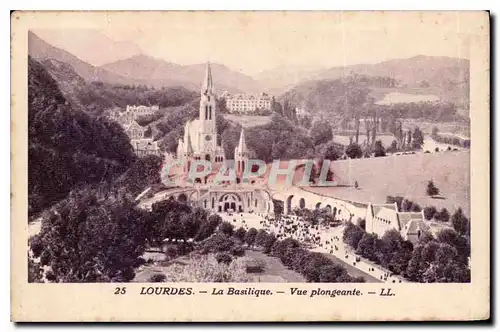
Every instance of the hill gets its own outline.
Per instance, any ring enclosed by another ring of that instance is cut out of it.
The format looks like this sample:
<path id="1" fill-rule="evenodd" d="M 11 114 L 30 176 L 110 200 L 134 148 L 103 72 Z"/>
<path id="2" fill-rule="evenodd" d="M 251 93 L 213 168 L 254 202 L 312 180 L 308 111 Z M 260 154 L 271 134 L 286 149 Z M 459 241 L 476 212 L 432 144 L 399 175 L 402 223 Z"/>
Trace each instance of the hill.
<path id="1" fill-rule="evenodd" d="M 124 40 L 114 40 L 101 31 L 94 29 L 76 29 L 71 28 L 67 29 L 50 29 L 32 30 L 36 35 L 48 43 L 54 46 L 67 51 L 82 60 L 94 66 L 98 66 L 143 53 L 140 47 L 132 41 Z M 94 51 L 99 49 L 99 52 Z"/>
<path id="2" fill-rule="evenodd" d="M 198 95 L 194 92 L 178 86 L 157 89 L 141 85 L 132 85 L 114 84 L 99 82 L 89 82 L 76 73 L 72 66 L 64 62 L 52 59 L 47 59 L 39 62 L 50 74 L 55 79 L 63 95 L 73 108 L 83 111 L 93 115 L 102 115 L 107 109 L 119 108 L 123 109 L 128 105 L 158 105 L 162 108 L 182 105 L 195 99 Z"/>
<path id="3" fill-rule="evenodd" d="M 431 56 L 418 55 L 407 59 L 394 59 L 375 64 L 362 64 L 343 67 L 334 67 L 322 72 L 318 75 L 320 79 L 336 79 L 354 73 L 361 75 L 374 76 L 385 76 L 393 78 L 402 86 L 413 87 L 417 87 L 425 85 L 434 86 L 445 86 L 449 84 L 458 84 L 468 82 L 469 74 L 469 60 L 449 57 Z"/>
<path id="4" fill-rule="evenodd" d="M 298 85 L 289 90 L 279 98 L 285 100 L 290 104 L 305 110 L 314 116 L 328 118 L 336 122 L 355 118 L 355 114 L 368 115 L 376 109 L 378 114 L 396 118 L 426 119 L 438 122 L 458 121 L 463 119 L 463 112 L 459 112 L 458 108 L 468 106 L 468 95 L 438 87 L 414 88 L 404 88 L 398 87 L 396 81 L 386 76 L 373 76 L 354 74 L 349 76 L 333 79 L 324 79 L 305 82 Z"/>
<path id="5" fill-rule="evenodd" d="M 77 74 L 87 81 L 91 82 L 94 81 L 98 81 L 110 83 L 118 83 L 122 84 L 133 83 L 133 81 L 117 74 L 98 67 L 94 67 L 86 62 L 81 60 L 69 52 L 53 46 L 47 43 L 29 30 L 28 35 L 28 54 L 34 59 L 40 61 L 51 59 L 59 61 L 70 65 Z"/>
<path id="6" fill-rule="evenodd" d="M 337 97 L 326 91 L 310 91 L 317 89 L 316 86 L 352 75 L 375 77 L 384 77 L 394 80 L 394 86 L 374 85 L 370 87 L 376 100 L 383 100 L 384 96 L 392 92 L 423 95 L 434 95 L 446 102 L 452 102 L 459 107 L 468 109 L 469 97 L 469 60 L 448 57 L 428 56 L 419 55 L 411 58 L 390 60 L 375 64 L 364 64 L 334 67 L 324 70 L 317 70 L 313 68 L 291 67 L 283 67 L 263 72 L 256 76 L 268 88 L 273 89 L 274 92 L 284 94 L 290 92 L 305 94 L 311 99 L 315 100 L 319 98 L 330 99 Z M 308 108 L 304 103 L 309 99 L 304 97 L 297 100 L 298 106 Z M 328 93 L 322 96 L 315 95 Z"/>
<path id="7" fill-rule="evenodd" d="M 325 70 L 324 68 L 320 68 L 316 66 L 281 66 L 276 68 L 258 73 L 255 77 L 267 90 L 271 94 L 280 94 L 296 85 L 306 81 L 318 79 L 321 72 Z"/>
<path id="8" fill-rule="evenodd" d="M 56 82 L 41 64 L 29 58 L 28 69 L 28 189 L 29 216 L 36 213 L 64 198 L 72 190 L 80 184 L 87 183 L 99 183 L 109 181 L 126 170 L 135 159 L 132 148 L 128 138 L 119 125 L 102 118 L 92 117 L 81 111 L 73 109 L 61 92 Z"/>
<path id="9" fill-rule="evenodd" d="M 126 59 L 103 65 L 101 68 L 114 73 L 125 77 L 139 79 L 153 86 L 166 86 L 179 85 L 197 91 L 205 75 L 206 64 L 196 64 L 183 66 L 163 60 L 144 55 L 137 55 Z M 211 65 L 216 89 L 220 92 L 226 90 L 233 93 L 239 92 L 252 93 L 261 92 L 260 84 L 252 78 L 240 72 L 232 70 L 224 65 L 213 63 Z"/>

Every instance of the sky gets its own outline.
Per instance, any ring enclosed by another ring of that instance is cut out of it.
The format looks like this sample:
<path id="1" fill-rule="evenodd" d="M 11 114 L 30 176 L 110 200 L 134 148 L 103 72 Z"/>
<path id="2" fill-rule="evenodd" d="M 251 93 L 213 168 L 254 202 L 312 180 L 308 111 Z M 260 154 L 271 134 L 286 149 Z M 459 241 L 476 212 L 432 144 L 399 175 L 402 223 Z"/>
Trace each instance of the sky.
<path id="1" fill-rule="evenodd" d="M 61 28 L 47 27 L 34 32 L 54 46 L 63 48 L 94 65 L 100 65 L 140 53 L 183 65 L 207 62 L 220 63 L 249 75 L 255 75 L 262 71 L 284 66 L 329 67 L 365 63 L 375 63 L 391 59 L 406 58 L 421 54 L 427 55 L 469 58 L 468 43 L 472 17 L 466 13 L 450 12 L 444 13 L 430 12 L 424 13 L 366 12 L 167 12 L 162 14 L 150 13 L 122 14 L 118 13 L 88 20 L 69 19 Z M 114 47 L 102 47 L 108 43 Z"/>

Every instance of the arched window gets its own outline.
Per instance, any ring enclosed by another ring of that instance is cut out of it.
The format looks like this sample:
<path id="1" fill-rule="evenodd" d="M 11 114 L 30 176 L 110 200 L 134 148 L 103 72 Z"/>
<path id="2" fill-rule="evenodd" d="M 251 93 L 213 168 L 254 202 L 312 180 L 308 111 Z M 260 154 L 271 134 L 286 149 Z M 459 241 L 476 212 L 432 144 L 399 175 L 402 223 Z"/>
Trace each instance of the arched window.
<path id="1" fill-rule="evenodd" d="M 209 119 L 212 120 L 212 106 L 210 106 L 212 105 L 208 106 L 209 110 Z"/>
<path id="2" fill-rule="evenodd" d="M 210 154 L 206 154 L 205 156 L 205 160 L 208 161 L 212 160 L 211 159 Z"/>
<path id="3" fill-rule="evenodd" d="M 210 106 L 206 105 L 205 106 L 205 120 L 209 119 L 208 118 L 208 107 Z"/>
<path id="4" fill-rule="evenodd" d="M 212 197 L 212 203 L 211 204 L 213 210 L 215 206 L 215 199 L 216 198 Z"/>

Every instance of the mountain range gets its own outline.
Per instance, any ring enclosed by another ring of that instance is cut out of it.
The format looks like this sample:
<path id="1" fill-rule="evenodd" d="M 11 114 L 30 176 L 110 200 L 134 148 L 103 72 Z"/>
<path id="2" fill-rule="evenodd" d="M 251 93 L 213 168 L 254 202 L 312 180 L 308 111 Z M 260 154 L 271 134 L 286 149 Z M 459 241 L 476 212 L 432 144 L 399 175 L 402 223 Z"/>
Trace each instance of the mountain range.
<path id="1" fill-rule="evenodd" d="M 222 64 L 212 63 L 212 70 L 216 88 L 219 92 L 226 91 L 233 93 L 242 92 L 249 93 L 268 92 L 274 95 L 280 95 L 296 86 L 315 80 L 334 79 L 354 73 L 371 76 L 386 76 L 396 79 L 400 89 L 429 87 L 439 90 L 453 89 L 459 91 L 468 92 L 469 78 L 469 60 L 447 57 L 418 55 L 410 58 L 389 60 L 375 64 L 364 64 L 326 68 L 303 66 L 284 66 L 274 69 L 264 71 L 252 77 L 241 72 L 233 70 Z M 87 81 L 98 81 L 115 84 L 140 84 L 157 87 L 167 87 L 180 86 L 195 91 L 199 89 L 205 70 L 205 64 L 181 65 L 142 54 L 138 54 L 100 66 L 94 66 L 80 59 L 67 51 L 49 44 L 32 32 L 29 32 L 29 53 L 33 58 L 41 61 L 46 60 L 56 60 L 70 65 L 78 75 Z"/>

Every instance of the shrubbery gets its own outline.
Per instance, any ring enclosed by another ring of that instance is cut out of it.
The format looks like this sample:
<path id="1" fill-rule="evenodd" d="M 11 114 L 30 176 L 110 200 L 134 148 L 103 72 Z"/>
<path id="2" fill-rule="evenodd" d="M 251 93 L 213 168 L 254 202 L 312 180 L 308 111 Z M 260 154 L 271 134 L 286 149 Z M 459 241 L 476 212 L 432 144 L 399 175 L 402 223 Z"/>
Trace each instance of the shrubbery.
<path id="1" fill-rule="evenodd" d="M 291 238 L 287 238 L 282 241 L 276 240 L 269 252 L 274 256 L 279 258 L 283 264 L 289 267 L 295 271 L 301 274 L 306 278 L 308 282 L 364 282 L 364 278 L 354 278 L 350 276 L 344 268 L 334 263 L 323 254 L 319 253 L 311 252 L 301 247 L 299 242 Z M 335 274 L 326 276 L 326 271 L 335 271 Z M 326 269 L 330 266 L 330 270 Z"/>
<path id="2" fill-rule="evenodd" d="M 356 254 L 376 263 L 396 274 L 402 275 L 412 281 L 419 282 L 470 282 L 470 271 L 468 267 L 468 259 L 470 255 L 470 241 L 468 237 L 459 235 L 455 230 L 448 229 L 442 230 L 435 240 L 430 234 L 424 233 L 414 249 L 411 242 L 405 241 L 396 229 L 387 231 L 379 240 L 377 235 L 363 232 L 359 227 L 349 223 L 344 230 L 344 241 L 355 249 Z M 459 211 L 455 214 L 457 219 L 461 220 L 461 224 L 465 222 Z"/>
<path id="3" fill-rule="evenodd" d="M 148 282 L 157 283 L 165 282 L 166 278 L 166 275 L 164 274 L 153 274 L 148 280 Z"/>

